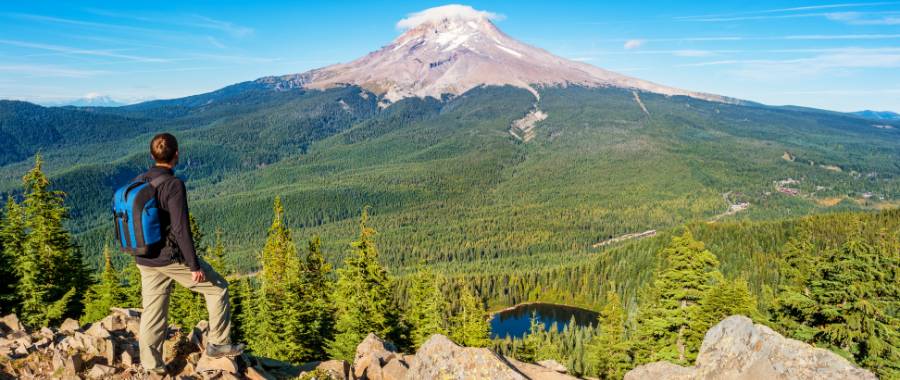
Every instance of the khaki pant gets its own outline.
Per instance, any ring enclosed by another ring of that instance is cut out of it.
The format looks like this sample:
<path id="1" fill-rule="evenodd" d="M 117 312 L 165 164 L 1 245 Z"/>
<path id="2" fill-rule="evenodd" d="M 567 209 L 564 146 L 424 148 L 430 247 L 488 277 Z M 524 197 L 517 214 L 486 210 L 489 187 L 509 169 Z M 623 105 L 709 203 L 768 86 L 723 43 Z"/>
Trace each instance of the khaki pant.
<path id="1" fill-rule="evenodd" d="M 230 344 L 230 307 L 227 288 L 228 282 L 205 261 L 200 260 L 200 265 L 204 272 L 207 281 L 202 283 L 194 283 L 189 267 L 181 263 L 174 263 L 161 267 L 151 267 L 138 265 L 141 275 L 143 313 L 141 317 L 139 342 L 141 363 L 144 368 L 150 369 L 164 366 L 163 357 L 163 345 L 166 335 L 169 300 L 174 281 L 192 291 L 204 295 L 209 316 L 209 330 L 208 334 L 209 344 Z"/>

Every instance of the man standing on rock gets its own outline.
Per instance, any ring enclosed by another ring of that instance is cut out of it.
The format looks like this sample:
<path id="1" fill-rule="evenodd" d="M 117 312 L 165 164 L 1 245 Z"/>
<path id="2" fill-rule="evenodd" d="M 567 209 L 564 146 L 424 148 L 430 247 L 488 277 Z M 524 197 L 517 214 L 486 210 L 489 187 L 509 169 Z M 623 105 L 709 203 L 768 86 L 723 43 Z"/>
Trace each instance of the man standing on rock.
<path id="1" fill-rule="evenodd" d="M 230 344 L 230 306 L 227 288 L 228 282 L 208 264 L 197 256 L 191 234 L 186 189 L 183 181 L 175 177 L 173 170 L 179 159 L 179 152 L 176 138 L 167 132 L 154 136 L 150 144 L 150 151 L 156 165 L 138 177 L 155 184 L 163 238 L 160 243 L 149 246 L 146 254 L 134 257 L 141 275 L 142 307 L 139 342 L 141 366 L 151 374 L 164 375 L 166 371 L 162 357 L 163 345 L 166 335 L 169 300 L 174 281 L 192 291 L 204 295 L 210 319 L 206 355 L 213 357 L 237 356 L 242 353 L 243 345 Z"/>

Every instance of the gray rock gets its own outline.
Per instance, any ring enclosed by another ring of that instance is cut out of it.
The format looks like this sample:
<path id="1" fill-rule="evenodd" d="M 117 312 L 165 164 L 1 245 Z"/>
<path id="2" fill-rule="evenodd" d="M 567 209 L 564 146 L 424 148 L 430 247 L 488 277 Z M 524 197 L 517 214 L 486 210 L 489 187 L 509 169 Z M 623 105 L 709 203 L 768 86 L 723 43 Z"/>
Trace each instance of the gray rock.
<path id="1" fill-rule="evenodd" d="M 786 338 L 764 325 L 754 324 L 749 318 L 742 316 L 730 316 L 709 330 L 704 339 L 694 367 L 684 368 L 670 363 L 658 362 L 636 368 L 624 376 L 628 380 L 644 379 L 661 380 L 694 378 L 703 379 L 732 379 L 736 380 L 765 379 L 781 380 L 794 379 L 855 379 L 876 380 L 876 376 L 868 371 L 854 366 L 843 358 L 829 351 L 795 340 Z"/>
<path id="2" fill-rule="evenodd" d="M 523 380 L 527 378 L 512 367 L 508 361 L 486 348 L 468 348 L 457 345 L 445 336 L 439 334 L 435 334 L 419 348 L 416 354 L 416 360 L 410 367 L 405 378 L 409 380 L 428 379 L 484 379 L 507 380 Z"/>
<path id="3" fill-rule="evenodd" d="M 107 379 L 113 376 L 116 372 L 116 368 L 100 364 L 95 364 L 90 370 L 87 375 L 88 378 L 93 379 Z"/>
<path id="4" fill-rule="evenodd" d="M 139 309 L 111 307 L 110 310 L 112 313 L 120 316 L 127 319 L 139 319 L 141 315 L 141 311 Z"/>
<path id="5" fill-rule="evenodd" d="M 402 360 L 398 359 L 393 359 L 382 368 L 382 376 L 384 380 L 404 380 L 408 371 L 408 367 Z"/>
<path id="6" fill-rule="evenodd" d="M 328 360 L 330 361 L 325 361 L 318 364 L 314 369 L 320 369 L 330 374 L 334 379 L 339 380 L 345 380 L 354 379 L 350 376 L 352 375 L 352 369 L 349 363 L 342 360 Z"/>
<path id="7" fill-rule="evenodd" d="M 536 364 L 551 370 L 562 373 L 566 373 L 568 371 L 566 367 L 556 361 L 551 359 L 539 361 Z"/>
<path id="8" fill-rule="evenodd" d="M 72 334 L 76 331 L 80 330 L 80 325 L 78 321 L 70 318 L 68 318 L 60 325 L 59 330 L 62 333 L 68 334 Z"/>
<path id="9" fill-rule="evenodd" d="M 665 361 L 661 361 L 639 366 L 624 374 L 624 380 L 690 380 L 699 379 L 696 375 L 696 370 L 693 368 L 687 368 Z"/>
<path id="10" fill-rule="evenodd" d="M 355 377 L 359 379 L 381 380 L 381 367 L 397 356 L 397 350 L 393 343 L 384 340 L 378 337 L 374 334 L 370 333 L 357 347 L 353 365 Z"/>
<path id="11" fill-rule="evenodd" d="M 9 332 L 24 331 L 26 330 L 23 324 L 18 319 L 16 314 L 9 314 L 0 319 L 0 332 Z"/>
<path id="12" fill-rule="evenodd" d="M 216 375 L 229 374 L 238 374 L 239 370 L 235 359 L 226 357 L 218 358 L 212 358 L 206 355 L 202 355 L 196 365 L 196 372 L 202 374 Z"/>
<path id="13" fill-rule="evenodd" d="M 30 346 L 33 342 L 32 338 L 26 331 L 21 330 L 8 334 L 5 339 L 5 340 L 9 342 L 13 342 L 20 346 Z M 2 344 L 3 345 L 7 345 L 10 343 Z"/>
<path id="14" fill-rule="evenodd" d="M 109 338 L 111 335 L 109 331 L 99 322 L 91 324 L 89 328 L 84 332 L 89 336 L 102 339 Z"/>

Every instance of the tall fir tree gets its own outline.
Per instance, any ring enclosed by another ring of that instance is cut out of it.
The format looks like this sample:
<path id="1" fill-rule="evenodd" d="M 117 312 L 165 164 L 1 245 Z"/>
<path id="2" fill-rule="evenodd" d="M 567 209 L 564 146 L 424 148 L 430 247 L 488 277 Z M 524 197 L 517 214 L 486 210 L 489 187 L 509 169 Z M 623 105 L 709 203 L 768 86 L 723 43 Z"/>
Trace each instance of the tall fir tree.
<path id="1" fill-rule="evenodd" d="M 535 362 L 545 355 L 547 350 L 551 348 L 551 345 L 547 344 L 545 340 L 546 334 L 546 325 L 538 319 L 536 313 L 532 313 L 530 319 L 529 330 L 522 340 L 520 345 L 515 348 L 515 357 L 520 360 L 527 362 Z"/>
<path id="2" fill-rule="evenodd" d="M 334 358 L 352 361 L 356 347 L 368 333 L 374 333 L 380 337 L 395 340 L 398 329 L 398 318 L 391 300 L 391 281 L 387 272 L 378 260 L 378 252 L 374 240 L 375 230 L 368 226 L 368 210 L 364 209 L 361 218 L 359 239 L 351 244 L 352 250 L 344 261 L 344 266 L 337 270 L 338 277 L 333 298 L 336 308 L 335 338 L 329 342 L 328 353 Z"/>
<path id="3" fill-rule="evenodd" d="M 776 318 L 782 328 L 793 329 L 792 335 L 808 342 L 829 348 L 865 367 L 871 369 L 882 378 L 900 378 L 900 321 L 896 314 L 900 307 L 900 290 L 890 284 L 898 284 L 897 269 L 900 263 L 896 249 L 900 243 L 894 234 L 882 234 L 875 242 L 864 237 L 867 226 L 857 219 L 850 221 L 852 235 L 839 247 L 826 248 L 821 254 L 822 258 L 814 262 L 814 266 L 805 279 L 801 278 L 796 286 L 783 288 L 776 301 Z"/>
<path id="4" fill-rule="evenodd" d="M 15 269 L 16 259 L 22 252 L 22 244 L 24 240 L 24 216 L 22 208 L 10 195 L 6 203 L 5 209 L 0 218 L 0 277 L 4 279 L 0 285 L 0 315 L 15 312 L 19 304 L 19 300 L 16 292 L 19 276 Z"/>
<path id="5" fill-rule="evenodd" d="M 255 297 L 255 291 L 251 282 L 252 278 L 248 276 L 234 279 L 229 284 L 229 291 L 232 310 L 232 328 L 233 340 L 237 342 L 248 342 L 255 330 L 254 322 L 256 317 L 254 295 Z"/>
<path id="6" fill-rule="evenodd" d="M 758 310 L 756 297 L 752 294 L 745 278 L 737 278 L 733 280 L 726 280 L 718 271 L 715 275 L 714 285 L 707 290 L 700 302 L 699 307 L 691 321 L 689 341 L 701 343 L 707 331 L 722 320 L 733 315 L 742 315 L 758 321 L 766 320 Z M 700 346 L 695 346 L 697 350 Z"/>
<path id="7" fill-rule="evenodd" d="M 50 189 L 50 181 L 42 171 L 43 161 L 41 155 L 36 155 L 34 167 L 23 178 L 25 191 L 23 203 L 24 223 L 24 238 L 21 245 L 21 251 L 16 253 L 16 271 L 19 277 L 17 293 L 21 303 L 19 313 L 24 323 L 33 327 L 48 325 L 66 316 L 74 316 L 80 311 L 79 296 L 88 283 L 88 272 L 82 261 L 81 254 L 71 235 L 62 225 L 68 216 L 64 203 L 64 193 Z"/>
<path id="8" fill-rule="evenodd" d="M 631 354 L 631 342 L 627 339 L 625 326 L 626 318 L 625 311 L 618 295 L 613 288 L 607 292 L 605 305 L 598 316 L 597 327 L 597 333 L 592 340 L 588 348 L 589 368 L 601 379 L 607 380 L 614 379 L 621 379 L 624 375 L 633 365 Z"/>
<path id="9" fill-rule="evenodd" d="M 290 230 L 284 222 L 284 210 L 280 197 L 276 197 L 273 204 L 274 219 L 268 231 L 266 243 L 260 255 L 261 270 L 259 274 L 260 285 L 256 291 L 255 303 L 251 307 L 256 316 L 247 325 L 252 326 L 252 334 L 246 335 L 252 350 L 258 355 L 294 362 L 298 362 L 311 358 L 315 351 L 306 340 L 318 326 L 310 326 L 309 307 L 305 302 L 303 291 L 303 267 Z"/>
<path id="10" fill-rule="evenodd" d="M 410 329 L 410 338 L 413 348 L 419 348 L 433 334 L 447 334 L 447 323 L 445 316 L 448 307 L 440 288 L 440 278 L 423 265 L 420 266 L 412 281 L 412 285 L 408 295 L 408 306 L 404 313 L 404 321 Z"/>
<path id="11" fill-rule="evenodd" d="M 124 289 L 117 273 L 112 264 L 110 251 L 108 246 L 105 246 L 103 250 L 104 265 L 103 270 L 99 275 L 98 280 L 85 293 L 83 302 L 84 304 L 84 311 L 81 318 L 82 323 L 90 323 L 95 322 L 105 317 L 109 314 L 111 307 L 122 307 L 126 300 L 126 296 Z"/>
<path id="12" fill-rule="evenodd" d="M 451 320 L 450 336 L 452 340 L 461 345 L 469 347 L 487 347 L 490 343 L 490 325 L 486 317 L 486 312 L 481 300 L 475 297 L 470 288 L 466 284 L 461 284 L 460 303 Z"/>
<path id="13" fill-rule="evenodd" d="M 673 237 L 671 244 L 659 252 L 663 263 L 655 272 L 653 281 L 641 296 L 642 303 L 638 318 L 639 325 L 636 334 L 636 360 L 638 364 L 661 360 L 668 360 L 685 366 L 693 362 L 702 340 L 697 338 L 703 333 L 694 331 L 692 320 L 697 316 L 701 300 L 718 275 L 718 259 L 699 241 L 695 240 L 688 230 L 681 236 Z"/>
<path id="14" fill-rule="evenodd" d="M 303 305 L 306 310 L 305 316 L 308 327 L 306 335 L 302 337 L 310 349 L 310 359 L 320 359 L 326 356 L 325 348 L 328 341 L 334 337 L 334 307 L 331 297 L 334 285 L 330 277 L 332 269 L 331 265 L 327 263 L 321 250 L 321 241 L 317 235 L 308 242 L 308 248 L 303 264 L 303 279 L 301 293 L 303 297 Z"/>
<path id="15" fill-rule="evenodd" d="M 212 268 L 222 275 L 227 276 L 231 274 L 232 270 L 225 260 L 225 249 L 222 237 L 223 232 L 218 226 L 215 230 L 215 240 L 213 245 L 207 247 L 207 251 L 205 255 L 206 259 Z"/>

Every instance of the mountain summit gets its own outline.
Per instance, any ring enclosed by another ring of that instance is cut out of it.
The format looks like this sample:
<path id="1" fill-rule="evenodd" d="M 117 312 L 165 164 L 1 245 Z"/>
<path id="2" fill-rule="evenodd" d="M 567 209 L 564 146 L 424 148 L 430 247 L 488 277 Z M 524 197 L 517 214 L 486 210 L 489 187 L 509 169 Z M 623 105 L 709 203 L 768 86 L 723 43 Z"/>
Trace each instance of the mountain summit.
<path id="1" fill-rule="evenodd" d="M 259 82 L 281 89 L 300 87 L 322 89 L 348 84 L 357 85 L 382 96 L 390 102 L 409 97 L 440 97 L 444 94 L 460 94 L 480 85 L 508 85 L 526 89 L 539 98 L 537 87 L 576 85 L 590 87 L 617 87 L 670 95 L 684 95 L 702 99 L 723 102 L 735 102 L 736 100 L 720 96 L 672 88 L 605 70 L 591 65 L 562 58 L 543 50 L 515 40 L 498 29 L 492 20 L 496 15 L 460 5 L 448 5 L 429 9 L 411 15 L 397 24 L 405 32 L 388 45 L 352 62 L 333 65 L 299 74 L 260 78 Z"/>

